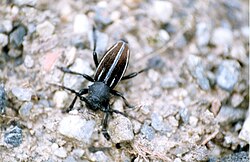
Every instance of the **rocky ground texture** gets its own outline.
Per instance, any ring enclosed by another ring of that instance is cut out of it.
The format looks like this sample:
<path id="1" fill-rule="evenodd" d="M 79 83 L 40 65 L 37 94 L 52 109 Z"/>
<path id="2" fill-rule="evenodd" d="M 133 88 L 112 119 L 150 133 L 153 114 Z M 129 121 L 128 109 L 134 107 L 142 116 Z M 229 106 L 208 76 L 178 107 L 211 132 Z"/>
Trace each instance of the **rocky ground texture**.
<path id="1" fill-rule="evenodd" d="M 249 49 L 248 0 L 211 0 L 207 1 L 187 0 L 180 1 L 138 0 L 82 1 L 78 0 L 1 0 L 0 5 L 0 161 L 45 161 L 49 162 L 60 161 L 68 162 L 107 161 L 153 161 L 157 162 L 164 161 L 184 162 L 203 161 L 240 161 L 245 162 L 249 161 L 250 126 L 249 95 Z M 110 102 L 112 108 L 126 113 L 128 117 L 117 114 L 113 114 L 109 121 L 108 131 L 111 136 L 111 140 L 107 141 L 100 132 L 103 112 L 94 112 L 86 108 L 84 103 L 77 101 L 74 109 L 67 114 L 61 111 L 69 106 L 74 96 L 69 92 L 49 83 L 54 83 L 78 90 L 91 84 L 82 77 L 63 73 L 56 66 L 67 67 L 74 71 L 91 75 L 95 74 L 95 66 L 92 58 L 93 38 L 92 27 L 94 23 L 97 29 L 97 51 L 99 59 L 111 45 L 121 38 L 128 40 L 131 53 L 130 62 L 127 73 L 138 71 L 146 67 L 152 67 L 149 71 L 145 72 L 130 80 L 121 82 L 115 89 L 123 92 L 130 104 L 135 105 L 133 109 L 126 108 L 122 100 L 114 97 Z"/>

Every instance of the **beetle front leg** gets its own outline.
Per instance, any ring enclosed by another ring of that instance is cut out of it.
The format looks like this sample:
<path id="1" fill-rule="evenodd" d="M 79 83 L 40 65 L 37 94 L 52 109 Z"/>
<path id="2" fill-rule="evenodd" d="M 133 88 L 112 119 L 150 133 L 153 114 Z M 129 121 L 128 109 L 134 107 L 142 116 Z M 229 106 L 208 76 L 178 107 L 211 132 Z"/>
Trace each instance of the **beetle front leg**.
<path id="1" fill-rule="evenodd" d="M 104 137 L 108 140 L 110 140 L 110 136 L 107 131 L 107 129 L 108 123 L 107 125 L 108 121 L 109 111 L 106 111 L 104 115 L 103 121 L 102 124 L 102 130 L 101 130 Z"/>

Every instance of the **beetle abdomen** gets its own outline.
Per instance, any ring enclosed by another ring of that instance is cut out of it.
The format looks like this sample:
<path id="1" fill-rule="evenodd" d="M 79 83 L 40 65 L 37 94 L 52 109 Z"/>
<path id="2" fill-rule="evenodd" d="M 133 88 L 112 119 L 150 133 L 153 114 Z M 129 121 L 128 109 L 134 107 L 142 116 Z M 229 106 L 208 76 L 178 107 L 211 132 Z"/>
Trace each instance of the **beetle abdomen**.
<path id="1" fill-rule="evenodd" d="M 98 66 L 95 74 L 94 79 L 95 81 L 102 82 L 109 86 L 111 89 L 114 88 L 121 79 L 123 76 L 127 68 L 129 60 L 130 52 L 129 54 L 129 49 L 127 43 L 123 41 L 120 41 L 115 44 L 105 53 Z"/>

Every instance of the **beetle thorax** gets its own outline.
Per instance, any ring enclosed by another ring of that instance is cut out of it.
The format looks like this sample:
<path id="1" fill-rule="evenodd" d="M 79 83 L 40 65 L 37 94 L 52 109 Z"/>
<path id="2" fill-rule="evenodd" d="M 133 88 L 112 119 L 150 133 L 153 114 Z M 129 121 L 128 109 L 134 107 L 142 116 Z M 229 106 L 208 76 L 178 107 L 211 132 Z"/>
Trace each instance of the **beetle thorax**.
<path id="1" fill-rule="evenodd" d="M 87 97 L 86 98 L 88 101 L 89 102 L 85 105 L 89 108 L 93 110 L 105 110 L 109 103 L 110 95 L 110 88 L 105 84 L 101 82 L 94 82 L 94 84 L 90 86 L 89 87 L 89 92 Z"/>

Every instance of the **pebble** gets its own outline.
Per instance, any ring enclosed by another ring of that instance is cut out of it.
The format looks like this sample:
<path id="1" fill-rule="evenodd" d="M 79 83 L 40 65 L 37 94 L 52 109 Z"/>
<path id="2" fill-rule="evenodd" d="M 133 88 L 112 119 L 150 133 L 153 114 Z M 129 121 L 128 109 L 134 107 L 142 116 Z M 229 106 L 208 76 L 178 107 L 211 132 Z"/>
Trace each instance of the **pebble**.
<path id="1" fill-rule="evenodd" d="M 246 119 L 245 120 L 242 128 L 239 134 L 239 138 L 249 143 L 247 144 L 250 144 L 250 135 L 249 137 L 250 133 L 250 110 L 248 110 L 248 114 Z"/>
<path id="2" fill-rule="evenodd" d="M 25 67 L 30 68 L 32 68 L 34 65 L 34 61 L 30 55 L 26 55 L 24 61 L 24 63 Z"/>
<path id="3" fill-rule="evenodd" d="M 8 36 L 2 33 L 0 33 L 0 50 L 2 46 L 3 47 L 7 45 L 8 43 Z"/>
<path id="4" fill-rule="evenodd" d="M 211 43 L 217 46 L 225 46 L 227 47 L 232 45 L 233 41 L 233 34 L 231 30 L 227 28 L 220 27 L 218 28 L 217 28 L 213 31 L 211 41 Z"/>
<path id="5" fill-rule="evenodd" d="M 175 78 L 171 77 L 164 77 L 161 79 L 161 83 L 160 84 L 162 88 L 167 89 L 174 88 L 178 87 L 178 83 Z"/>
<path id="6" fill-rule="evenodd" d="M 18 6 L 35 6 L 37 2 L 37 0 L 13 0 L 12 3 Z"/>
<path id="7" fill-rule="evenodd" d="M 53 100 L 55 104 L 56 107 L 59 108 L 65 108 L 67 104 L 67 101 L 69 96 L 67 92 L 63 91 L 56 91 L 54 95 Z"/>
<path id="8" fill-rule="evenodd" d="M 198 118 L 194 116 L 190 116 L 189 121 L 189 123 L 192 127 L 196 127 L 198 122 Z"/>
<path id="9" fill-rule="evenodd" d="M 2 84 L 0 84 L 0 114 L 4 114 L 5 113 L 6 103 L 6 93 L 4 87 L 4 85 Z"/>
<path id="10" fill-rule="evenodd" d="M 167 131 L 167 128 L 163 120 L 163 117 L 155 113 L 152 113 L 151 117 L 151 121 L 152 119 L 151 125 L 155 130 L 159 131 L 163 131 L 163 132 Z"/>
<path id="11" fill-rule="evenodd" d="M 189 55 L 187 62 L 188 68 L 191 73 L 191 74 L 195 79 L 196 77 L 197 82 L 201 89 L 205 90 L 209 90 L 210 88 L 210 84 L 208 79 L 205 75 L 205 73 L 201 58 L 197 56 L 193 55 Z"/>
<path id="12" fill-rule="evenodd" d="M 11 32 L 11 31 L 13 28 L 12 21 L 10 20 L 2 20 L 0 23 L 0 33 L 7 33 Z"/>
<path id="13" fill-rule="evenodd" d="M 19 25 L 15 30 L 10 33 L 9 38 L 9 43 L 10 41 L 9 45 L 12 46 L 9 48 L 17 48 L 21 47 L 22 43 L 23 43 L 24 37 L 27 33 L 27 32 L 26 28 L 22 25 Z"/>
<path id="14" fill-rule="evenodd" d="M 237 121 L 245 119 L 246 111 L 246 110 L 223 105 L 220 110 L 220 111 L 217 116 L 216 119 L 217 121 L 223 125 L 229 124 Z"/>
<path id="15" fill-rule="evenodd" d="M 77 162 L 73 156 L 68 156 L 67 158 L 62 161 L 64 162 Z"/>
<path id="16" fill-rule="evenodd" d="M 12 88 L 11 92 L 13 92 L 11 93 L 19 99 L 19 100 L 24 101 L 31 101 L 32 94 L 32 90 L 28 88 L 14 87 L 16 88 Z"/>
<path id="17" fill-rule="evenodd" d="M 36 30 L 39 36 L 42 37 L 46 38 L 50 36 L 54 33 L 55 27 L 51 22 L 47 21 L 46 21 L 42 23 L 37 25 Z"/>
<path id="18" fill-rule="evenodd" d="M 8 55 L 13 58 L 17 58 L 22 55 L 22 51 L 18 49 L 12 48 L 8 51 Z"/>
<path id="19" fill-rule="evenodd" d="M 93 70 L 91 69 L 90 64 L 88 61 L 78 58 L 77 57 L 74 63 L 69 69 L 75 72 L 77 72 L 83 74 L 87 74 L 91 76 L 93 74 Z M 85 80 L 82 76 L 69 74 L 65 74 L 64 76 L 63 83 L 64 81 L 64 86 L 74 89 L 79 89 L 82 85 L 83 81 Z"/>
<path id="20" fill-rule="evenodd" d="M 170 125 L 176 127 L 178 127 L 179 123 L 178 120 L 176 120 L 174 116 L 169 116 L 168 119 Z"/>
<path id="21" fill-rule="evenodd" d="M 25 102 L 21 107 L 19 110 L 19 113 L 21 117 L 26 118 L 30 116 L 31 110 L 33 107 L 33 103 L 31 102 Z"/>
<path id="22" fill-rule="evenodd" d="M 209 24 L 205 22 L 201 22 L 197 24 L 196 27 L 196 31 L 197 45 L 201 47 L 204 46 L 206 46 L 209 42 L 211 36 L 210 35 L 210 29 L 211 31 L 210 27 L 211 28 Z"/>
<path id="23" fill-rule="evenodd" d="M 153 2 L 152 0 L 152 6 L 151 4 L 150 9 L 148 13 L 151 18 L 157 22 L 166 23 L 169 21 L 173 13 L 173 7 L 172 3 L 171 3 L 167 1 L 154 0 Z"/>
<path id="24" fill-rule="evenodd" d="M 243 102 L 244 98 L 244 97 L 239 94 L 235 93 L 234 93 L 231 98 L 231 104 L 233 107 L 237 107 Z"/>
<path id="25" fill-rule="evenodd" d="M 248 63 L 248 59 L 246 49 L 245 49 L 243 44 L 234 44 L 232 47 L 230 52 L 230 56 L 234 59 L 236 59 L 243 63 L 247 65 Z"/>
<path id="26" fill-rule="evenodd" d="M 70 138 L 73 138 L 82 142 L 86 143 L 90 143 L 91 137 L 93 133 L 95 125 L 95 121 L 93 120 L 86 120 L 76 115 L 68 115 L 63 117 L 59 124 L 58 130 L 61 134 L 66 136 Z"/>
<path id="27" fill-rule="evenodd" d="M 185 124 L 189 123 L 190 113 L 186 107 L 182 107 L 184 108 L 180 108 L 179 113 L 182 120 Z"/>
<path id="28" fill-rule="evenodd" d="M 111 138 L 114 143 L 120 143 L 122 142 L 129 141 L 133 140 L 134 137 L 133 128 L 131 121 L 127 118 L 121 115 L 119 115 L 110 122 L 109 127 Z"/>
<path id="29" fill-rule="evenodd" d="M 248 40 L 249 40 L 250 31 L 249 26 L 244 26 L 241 28 L 241 32 L 244 37 Z"/>
<path id="30" fill-rule="evenodd" d="M 74 20 L 73 29 L 74 33 L 81 34 L 86 34 L 90 31 L 91 27 L 90 23 L 87 16 L 84 14 L 79 14 L 75 16 Z"/>
<path id="31" fill-rule="evenodd" d="M 240 66 L 238 62 L 234 60 L 224 60 L 219 66 L 216 75 L 216 82 L 220 88 L 221 88 L 227 91 L 231 91 L 235 88 L 234 87 L 238 81 L 240 73 Z"/>
<path id="32" fill-rule="evenodd" d="M 15 126 L 11 128 L 4 133 L 4 142 L 13 146 L 14 147 L 18 147 L 22 142 L 22 129 L 20 127 L 16 126 Z"/>
<path id="33" fill-rule="evenodd" d="M 105 153 L 101 151 L 98 151 L 94 153 L 92 159 L 93 157 L 93 161 L 98 161 L 96 162 L 100 161 L 105 162 L 109 162 L 110 160 L 108 156 L 106 155 L 105 154 Z"/>
<path id="34" fill-rule="evenodd" d="M 147 139 L 150 141 L 154 139 L 155 135 L 155 131 L 152 127 L 145 123 L 144 123 L 141 129 L 141 132 L 145 137 Z"/>
<path id="35" fill-rule="evenodd" d="M 112 21 L 110 17 L 110 15 L 107 11 L 109 10 L 107 10 L 108 4 L 104 4 L 106 5 L 102 5 L 100 8 L 99 6 L 95 8 L 95 16 L 94 18 L 96 23 L 98 24 L 100 23 L 104 25 L 108 25 L 112 23 Z M 104 2 L 103 0 L 102 2 Z"/>
<path id="36" fill-rule="evenodd" d="M 161 56 L 157 55 L 158 56 L 155 56 L 149 59 L 147 65 L 148 67 L 156 69 L 160 69 L 164 67 L 165 66 L 165 62 L 163 60 Z"/>
<path id="37" fill-rule="evenodd" d="M 239 152 L 233 153 L 224 157 L 219 160 L 222 162 L 249 162 L 250 158 L 249 160 L 249 156 L 248 152 L 243 151 Z"/>
<path id="38" fill-rule="evenodd" d="M 187 41 L 184 35 L 183 34 L 179 36 L 174 45 L 175 47 L 181 49 L 186 46 L 187 42 Z"/>
<path id="39" fill-rule="evenodd" d="M 70 49 L 66 51 L 65 55 L 66 65 L 67 67 L 73 64 L 76 58 L 76 54 L 77 50 L 75 47 L 71 47 Z"/>
<path id="40" fill-rule="evenodd" d="M 96 45 L 97 43 L 96 51 L 99 56 L 97 57 L 100 58 L 101 58 L 100 54 L 104 54 L 106 52 L 108 44 L 108 38 L 109 38 L 107 34 L 97 31 L 96 32 L 97 40 Z M 93 50 L 94 45 L 93 34 L 93 32 L 89 32 L 88 37 L 90 44 Z"/>
<path id="41" fill-rule="evenodd" d="M 53 154 L 61 158 L 66 158 L 67 156 L 67 151 L 62 147 L 60 147 L 58 148 L 53 151 L 55 153 Z"/>

